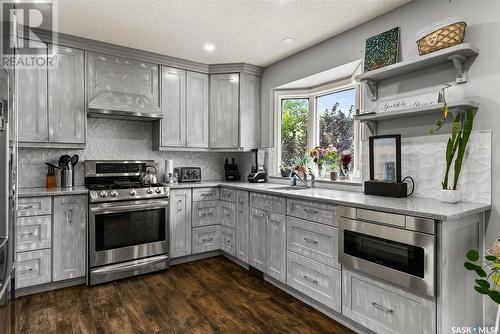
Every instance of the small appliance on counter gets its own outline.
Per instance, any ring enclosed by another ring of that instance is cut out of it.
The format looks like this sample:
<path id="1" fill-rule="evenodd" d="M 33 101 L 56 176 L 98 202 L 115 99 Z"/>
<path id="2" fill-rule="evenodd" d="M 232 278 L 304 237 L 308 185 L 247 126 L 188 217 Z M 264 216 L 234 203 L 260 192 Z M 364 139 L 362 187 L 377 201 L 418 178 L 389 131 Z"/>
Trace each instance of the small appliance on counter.
<path id="1" fill-rule="evenodd" d="M 233 157 L 230 165 L 227 158 L 226 157 L 224 165 L 225 175 L 225 180 L 228 181 L 240 181 L 240 176 L 238 166 L 239 165 L 235 164 L 235 160 Z"/>
<path id="2" fill-rule="evenodd" d="M 267 182 L 267 173 L 264 168 L 263 161 L 260 166 L 259 163 L 259 154 L 258 150 L 254 150 L 255 154 L 255 164 L 252 168 L 251 172 L 248 176 L 247 178 L 248 182 L 253 183 L 262 183 Z M 261 160 L 264 161 L 266 159 L 262 158 Z M 265 152 L 264 155 L 265 157 Z"/>
<path id="3" fill-rule="evenodd" d="M 201 180 L 201 168 L 199 167 L 177 167 L 173 169 L 173 173 L 177 175 L 177 182 L 181 183 L 184 182 L 200 182 Z"/>

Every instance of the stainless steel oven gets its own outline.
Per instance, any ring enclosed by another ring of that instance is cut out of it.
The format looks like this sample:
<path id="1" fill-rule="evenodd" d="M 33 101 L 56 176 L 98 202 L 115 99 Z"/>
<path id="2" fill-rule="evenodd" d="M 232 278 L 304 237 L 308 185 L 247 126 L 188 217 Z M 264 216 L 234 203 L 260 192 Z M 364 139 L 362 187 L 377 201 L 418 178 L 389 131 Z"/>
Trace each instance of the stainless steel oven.
<path id="1" fill-rule="evenodd" d="M 94 203 L 89 205 L 89 249 L 90 285 L 167 268 L 169 263 L 169 257 L 168 198 L 158 198 L 154 199 L 144 199 L 131 201 L 109 202 Z"/>
<path id="2" fill-rule="evenodd" d="M 360 209 L 340 207 L 337 211 L 337 219 L 339 231 L 338 236 L 338 246 L 339 262 L 343 265 L 379 278 L 408 289 L 415 293 L 433 297 L 435 293 L 435 245 L 434 224 L 433 220 Z"/>

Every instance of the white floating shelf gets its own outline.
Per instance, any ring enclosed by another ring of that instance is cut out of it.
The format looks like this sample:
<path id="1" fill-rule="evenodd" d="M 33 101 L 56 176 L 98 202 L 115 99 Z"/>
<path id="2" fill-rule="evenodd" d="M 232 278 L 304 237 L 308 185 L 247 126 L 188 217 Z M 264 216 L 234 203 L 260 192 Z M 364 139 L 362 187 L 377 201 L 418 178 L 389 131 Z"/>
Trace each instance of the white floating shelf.
<path id="1" fill-rule="evenodd" d="M 372 100 L 377 100 L 378 96 L 378 81 L 388 79 L 413 72 L 425 69 L 434 66 L 449 62 L 453 63 L 457 73 L 456 78 L 456 83 L 463 83 L 467 81 L 467 72 L 468 68 L 467 59 L 479 54 L 479 50 L 468 43 L 464 43 L 456 46 L 444 49 L 410 60 L 401 62 L 375 70 L 360 74 L 355 76 L 355 80 L 359 82 L 365 82 L 372 96 Z"/>
<path id="2" fill-rule="evenodd" d="M 366 123 L 372 135 L 376 135 L 377 122 L 386 120 L 407 118 L 431 114 L 441 113 L 444 107 L 444 103 L 439 103 L 429 106 L 393 111 L 388 112 L 370 113 L 356 115 L 355 118 L 361 122 Z M 476 111 L 480 106 L 477 102 L 470 100 L 464 100 L 462 101 L 457 101 L 448 103 L 448 108 L 450 113 L 457 112 L 464 112 L 470 110 Z"/>

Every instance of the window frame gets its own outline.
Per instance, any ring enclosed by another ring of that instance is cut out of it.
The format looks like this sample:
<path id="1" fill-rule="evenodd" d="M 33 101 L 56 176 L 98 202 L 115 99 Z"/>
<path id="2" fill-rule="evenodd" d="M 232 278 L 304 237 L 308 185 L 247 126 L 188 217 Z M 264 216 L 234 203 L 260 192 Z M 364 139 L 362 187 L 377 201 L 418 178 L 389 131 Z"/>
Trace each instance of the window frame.
<path id="1" fill-rule="evenodd" d="M 355 115 L 359 114 L 360 94 L 356 90 L 359 90 L 359 86 L 350 79 L 343 80 L 309 89 L 299 90 L 275 90 L 275 122 L 276 126 L 275 131 L 275 152 L 271 175 L 281 177 L 280 170 L 282 149 L 281 142 L 282 101 L 289 99 L 308 99 L 308 148 L 319 146 L 319 117 L 316 102 L 319 97 L 352 89 L 355 90 Z M 352 182 L 359 182 L 362 176 L 361 169 L 361 124 L 355 117 L 354 124 L 354 168 Z M 326 178 L 321 180 L 327 181 Z"/>

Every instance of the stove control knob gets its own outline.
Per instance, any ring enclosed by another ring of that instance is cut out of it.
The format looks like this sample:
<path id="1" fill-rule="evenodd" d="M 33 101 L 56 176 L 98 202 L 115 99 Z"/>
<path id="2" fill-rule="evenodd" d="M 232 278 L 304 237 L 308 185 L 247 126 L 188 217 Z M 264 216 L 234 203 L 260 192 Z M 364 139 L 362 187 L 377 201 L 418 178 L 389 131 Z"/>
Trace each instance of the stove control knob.
<path id="1" fill-rule="evenodd" d="M 108 195 L 107 191 L 103 190 L 99 192 L 99 196 L 103 198 L 106 198 Z"/>
<path id="2" fill-rule="evenodd" d="M 146 190 L 147 194 L 152 194 L 153 193 L 153 189 L 151 188 L 149 188 Z"/>
<path id="3" fill-rule="evenodd" d="M 115 190 L 114 190 L 110 192 L 111 197 L 118 197 L 118 192 Z"/>
<path id="4" fill-rule="evenodd" d="M 161 188 L 156 188 L 155 191 L 156 193 L 160 194 L 162 192 Z"/>
<path id="5" fill-rule="evenodd" d="M 135 196 L 136 194 L 136 190 L 135 189 L 131 189 L 130 188 L 129 193 L 131 196 Z"/>

